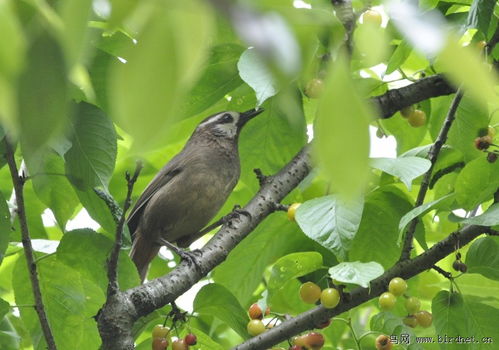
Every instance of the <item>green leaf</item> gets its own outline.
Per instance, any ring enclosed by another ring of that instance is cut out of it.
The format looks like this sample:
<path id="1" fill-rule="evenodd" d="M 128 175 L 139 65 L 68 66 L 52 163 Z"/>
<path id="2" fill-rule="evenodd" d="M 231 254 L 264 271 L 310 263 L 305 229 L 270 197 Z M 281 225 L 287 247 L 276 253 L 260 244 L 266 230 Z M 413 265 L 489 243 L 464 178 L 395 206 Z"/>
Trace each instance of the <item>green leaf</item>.
<path id="1" fill-rule="evenodd" d="M 239 335 L 245 339 L 249 337 L 246 328 L 249 319 L 245 311 L 231 292 L 221 285 L 213 283 L 205 286 L 198 292 L 194 301 L 194 311 L 200 314 L 205 314 L 213 316 L 219 319 L 236 331 Z"/>
<path id="2" fill-rule="evenodd" d="M 404 63 L 411 53 L 412 49 L 409 45 L 406 40 L 402 40 L 393 53 L 388 62 L 385 74 L 387 75 L 392 73 L 396 70 L 400 68 L 400 66 Z"/>
<path id="3" fill-rule="evenodd" d="M 117 138 L 113 124 L 99 108 L 81 101 L 76 107 L 75 119 L 73 126 L 73 134 L 71 140 L 72 146 L 65 155 L 66 163 L 66 172 L 72 184 L 80 190 L 92 189 L 94 187 L 101 187 L 106 190 L 113 172 L 115 164 L 117 151 Z"/>
<path id="4" fill-rule="evenodd" d="M 337 61 L 330 65 L 330 71 L 328 72 L 325 89 L 319 102 L 317 117 L 314 126 L 314 136 L 313 155 L 317 160 L 319 166 L 331 183 L 332 190 L 340 195 L 351 199 L 361 194 L 366 186 L 369 170 L 368 164 L 369 144 L 369 124 L 371 117 L 376 114 L 368 108 L 364 97 L 360 95 L 355 86 L 350 75 L 348 66 L 345 59 L 342 55 Z"/>
<path id="5" fill-rule="evenodd" d="M 340 282 L 345 283 L 355 284 L 367 288 L 370 281 L 380 276 L 384 273 L 384 268 L 380 264 L 373 262 L 364 263 L 357 261 L 353 262 L 344 262 L 330 268 L 328 271 L 331 278 Z"/>
<path id="6" fill-rule="evenodd" d="M 57 250 L 57 258 L 69 266 L 76 270 L 83 276 L 88 279 L 101 288 L 104 293 L 107 289 L 107 266 L 106 262 L 109 254 L 112 248 L 112 241 L 104 236 L 89 229 L 80 229 L 66 233 L 60 243 Z M 136 286 L 140 284 L 137 271 L 135 266 L 128 256 L 125 251 L 121 251 L 119 259 L 118 279 L 121 289 L 124 290 Z"/>
<path id="7" fill-rule="evenodd" d="M 349 249 L 357 231 L 361 220 L 363 208 L 363 200 L 345 202 L 334 196 L 325 196 L 325 197 L 313 199 L 302 204 L 298 209 L 296 213 L 296 221 L 306 235 L 334 253 L 341 260 L 345 259 Z"/>
<path id="8" fill-rule="evenodd" d="M 499 225 L 499 202 L 490 206 L 483 214 L 465 219 L 461 221 L 462 223 L 476 225 L 488 226 L 492 226 Z"/>
<path id="9" fill-rule="evenodd" d="M 4 317 L 0 319 L 0 343 L 2 346 L 2 350 L 17 350 L 21 348 L 20 341 L 20 337 L 8 317 Z"/>
<path id="10" fill-rule="evenodd" d="M 483 156 L 470 162 L 463 168 L 459 174 L 455 184 L 456 200 L 459 205 L 466 210 L 471 210 L 484 201 L 493 197 L 494 194 L 499 186 L 499 162 L 489 163 Z"/>
<path id="11" fill-rule="evenodd" d="M 75 192 L 84 208 L 85 208 L 92 219 L 99 223 L 104 230 L 104 234 L 110 239 L 114 239 L 115 235 L 116 228 L 116 224 L 113 218 L 109 209 L 101 198 L 97 196 L 95 192 L 90 189 L 86 191 L 81 191 L 74 187 Z"/>
<path id="12" fill-rule="evenodd" d="M 240 56 L 244 49 L 242 46 L 235 44 L 224 44 L 213 47 L 203 74 L 190 92 L 182 108 L 185 117 L 191 116 L 202 112 L 239 86 L 243 83 L 239 76 L 237 65 Z"/>
<path id="13" fill-rule="evenodd" d="M 455 193 L 451 193 L 431 202 L 426 203 L 413 209 L 403 216 L 400 221 L 399 226 L 399 235 L 400 233 L 399 239 L 401 239 L 405 228 L 409 223 L 414 218 L 425 214 L 431 210 L 438 208 L 444 207 L 455 198 Z"/>
<path id="14" fill-rule="evenodd" d="M 316 252 L 301 252 L 299 253 L 292 253 L 280 258 L 276 262 L 272 268 L 270 277 L 268 283 L 268 288 L 270 292 L 278 289 L 284 286 L 285 283 L 290 280 L 307 274 L 317 270 L 323 266 L 322 259 L 322 255 Z"/>
<path id="15" fill-rule="evenodd" d="M 417 157 L 400 157 L 398 158 L 375 158 L 371 159 L 371 166 L 394 176 L 398 176 L 410 191 L 411 189 L 412 181 L 416 178 L 423 174 L 431 167 L 431 163 L 429 160 Z"/>
<path id="16" fill-rule="evenodd" d="M 7 0 L 0 3 L 0 41 L 3 45 L 0 45 L 0 76 L 7 77 L 15 76 L 19 72 L 23 65 L 25 57 L 24 55 L 26 47 L 26 44 L 22 29 L 15 14 L 14 7 L 15 2 Z"/>
<path id="17" fill-rule="evenodd" d="M 237 65 L 240 77 L 256 92 L 257 106 L 259 106 L 269 98 L 277 94 L 277 87 L 271 71 L 267 66 L 265 62 L 255 49 L 247 49 L 241 56 Z"/>
<path id="18" fill-rule="evenodd" d="M 10 304 L 6 301 L 4 299 L 0 298 L 0 320 L 9 312 L 10 308 Z"/>
<path id="19" fill-rule="evenodd" d="M 51 209 L 62 231 L 63 231 L 67 222 L 72 216 L 79 202 L 79 201 L 71 185 L 65 175 L 64 162 L 56 153 L 48 152 L 38 162 L 42 165 L 37 169 L 30 170 L 28 161 L 28 168 L 33 176 L 33 187 L 40 200 Z"/>
<path id="20" fill-rule="evenodd" d="M 1 192 L 0 193 L 0 265 L 2 263 L 6 249 L 7 249 L 10 238 L 11 227 L 10 218 L 10 214 L 8 206 L 6 201 Z"/>
<path id="21" fill-rule="evenodd" d="M 381 124 L 385 130 L 387 132 L 395 137 L 397 141 L 397 154 L 401 154 L 410 150 L 420 145 L 425 136 L 427 131 L 425 126 L 417 128 L 410 126 L 406 119 L 400 116 L 400 113 L 396 113 L 393 117 L 386 119 L 380 120 Z"/>
<path id="22" fill-rule="evenodd" d="M 467 25 L 470 27 L 479 29 L 483 34 L 487 35 L 489 26 L 493 12 L 494 12 L 494 7 L 497 3 L 496 0 L 476 0 L 472 2 L 468 15 Z"/>
<path id="23" fill-rule="evenodd" d="M 349 259 L 362 261 L 364 262 L 375 261 L 379 263 L 386 269 L 390 268 L 397 260 L 400 253 L 400 248 L 397 244 L 398 234 L 398 226 L 401 218 L 412 208 L 412 204 L 401 191 L 397 190 L 392 186 L 387 186 L 379 189 L 369 194 L 366 198 L 361 220 L 359 228 L 351 247 L 349 254 Z M 424 246 L 424 241 L 420 244 Z"/>
<path id="24" fill-rule="evenodd" d="M 204 2 L 196 0 L 186 0 L 180 2 L 145 4 L 149 18 L 143 18 L 144 26 L 138 30 L 137 43 L 130 48 L 126 63 L 115 65 L 110 77 L 110 102 L 112 115 L 119 125 L 133 137 L 135 149 L 142 150 L 157 147 L 159 143 L 168 138 L 169 129 L 172 123 L 180 119 L 180 107 L 192 86 L 197 78 L 209 44 L 212 30 L 213 19 L 211 10 Z M 151 11 L 148 6 L 154 6 Z"/>
<path id="25" fill-rule="evenodd" d="M 88 40 L 87 34 L 88 28 L 88 20 L 91 12 L 92 4 L 92 0 L 74 1 L 62 2 L 60 11 L 62 20 L 64 25 L 64 29 L 62 33 L 64 40 L 67 61 L 69 66 L 72 66 L 80 60 L 84 54 L 90 53 L 90 50 L 85 50 L 85 45 Z"/>
<path id="26" fill-rule="evenodd" d="M 482 107 L 471 99 L 465 95 L 462 100 L 459 106 L 456 114 L 456 118 L 449 132 L 448 144 L 463 153 L 465 161 L 469 161 L 483 155 L 483 153 L 476 149 L 473 141 L 478 135 L 480 129 L 488 126 L 489 120 L 487 109 Z"/>
<path id="27" fill-rule="evenodd" d="M 98 310 L 98 303 L 102 303 L 103 299 L 102 292 L 99 296 L 84 289 L 84 283 L 77 271 L 52 257 L 37 263 L 41 292 L 46 311 L 57 346 L 62 349 L 81 348 L 89 348 L 84 345 L 90 345 L 92 349 L 98 347 L 100 340 L 94 322 L 91 318 Z M 33 294 L 24 256 L 20 256 L 16 263 L 13 274 L 13 285 L 16 304 L 34 304 Z M 24 307 L 19 309 L 24 323 L 31 333 L 35 349 L 42 349 L 44 342 L 41 332 L 38 318 L 34 308 Z M 93 325 L 92 333 L 85 332 L 89 323 Z"/>
<path id="28" fill-rule="evenodd" d="M 495 88 L 498 84 L 498 78 L 494 71 L 490 71 L 484 60 L 480 56 L 478 50 L 468 47 L 463 47 L 452 37 L 440 54 L 438 59 L 441 65 L 442 70 L 450 80 L 453 83 L 457 86 L 462 86 L 462 90 L 485 109 L 488 107 L 489 103 L 497 104 L 499 100 L 495 92 Z M 459 60 L 455 59 L 459 56 Z"/>
<path id="29" fill-rule="evenodd" d="M 43 151 L 47 143 L 63 132 L 68 120 L 68 84 L 66 76 L 66 65 L 64 60 L 63 53 L 56 40 L 45 31 L 34 38 L 28 50 L 26 66 L 20 77 L 18 89 L 18 109 L 20 132 L 24 157 L 36 158 L 39 153 Z"/>
<path id="30" fill-rule="evenodd" d="M 499 336 L 497 325 L 499 321 L 499 310 L 484 303 L 476 296 L 471 297 L 463 296 L 457 293 L 450 293 L 446 291 L 440 291 L 432 301 L 432 312 L 438 341 L 441 349 L 450 350 L 463 348 L 463 338 L 469 337 L 469 349 L 482 349 L 489 348 L 490 344 L 483 343 L 485 336 L 493 339 Z M 460 337 L 462 341 L 459 341 L 456 337 Z M 448 337 L 446 340 L 444 336 Z"/>
<path id="31" fill-rule="evenodd" d="M 468 273 L 478 273 L 488 278 L 499 281 L 499 240 L 495 237 L 483 237 L 473 242 L 466 255 L 466 264 L 468 267 Z"/>

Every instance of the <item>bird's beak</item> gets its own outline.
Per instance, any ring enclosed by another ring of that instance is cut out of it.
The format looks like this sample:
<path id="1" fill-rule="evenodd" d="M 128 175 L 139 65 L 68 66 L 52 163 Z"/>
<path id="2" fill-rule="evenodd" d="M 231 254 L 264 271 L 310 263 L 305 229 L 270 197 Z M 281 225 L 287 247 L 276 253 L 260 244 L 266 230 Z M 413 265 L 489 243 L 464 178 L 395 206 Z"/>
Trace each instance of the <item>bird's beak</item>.
<path id="1" fill-rule="evenodd" d="M 263 108 L 260 108 L 256 109 L 252 109 L 247 111 L 240 114 L 238 122 L 238 128 L 239 130 L 250 120 L 258 115 L 264 111 L 264 109 Z"/>

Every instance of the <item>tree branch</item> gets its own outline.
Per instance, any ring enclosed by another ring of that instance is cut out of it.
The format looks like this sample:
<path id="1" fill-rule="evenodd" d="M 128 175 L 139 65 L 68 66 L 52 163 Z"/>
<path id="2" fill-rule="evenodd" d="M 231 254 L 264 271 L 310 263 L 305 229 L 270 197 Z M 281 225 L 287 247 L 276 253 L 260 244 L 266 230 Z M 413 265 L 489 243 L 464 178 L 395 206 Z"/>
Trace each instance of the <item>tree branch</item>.
<path id="1" fill-rule="evenodd" d="M 343 25 L 346 31 L 345 34 L 345 43 L 347 50 L 348 54 L 351 55 L 353 51 L 353 44 L 352 39 L 355 26 L 356 17 L 353 10 L 351 0 L 330 0 L 333 6 L 337 17 Z"/>
<path id="2" fill-rule="evenodd" d="M 380 112 L 380 118 L 384 119 L 389 118 L 395 113 L 403 108 L 433 97 L 448 95 L 456 92 L 456 89 L 448 83 L 442 75 L 434 75 L 429 77 L 421 79 L 414 83 L 404 87 L 390 90 L 382 95 L 371 98 L 372 102 L 377 105 Z"/>
<path id="3" fill-rule="evenodd" d="M 386 291 L 390 280 L 395 277 L 400 277 L 408 279 L 420 273 L 433 267 L 435 263 L 454 252 L 456 243 L 459 242 L 460 246 L 464 246 L 483 233 L 494 233 L 490 228 L 476 225 L 471 225 L 452 233 L 446 238 L 433 246 L 422 254 L 411 260 L 401 261 L 381 276 L 372 281 L 369 288 L 357 288 L 352 291 L 348 300 L 343 300 L 335 309 L 327 309 L 321 306 L 316 307 L 280 324 L 280 325 L 269 330 L 260 335 L 250 339 L 243 343 L 233 348 L 233 350 L 260 350 L 267 349 L 278 343 L 283 341 L 301 332 L 312 329 L 335 316 L 352 309 Z"/>
<path id="4" fill-rule="evenodd" d="M 27 263 L 35 303 L 35 307 L 46 342 L 48 350 L 55 350 L 57 349 L 43 302 L 38 276 L 37 267 L 34 256 L 27 220 L 25 208 L 23 188 L 25 179 L 20 176 L 15 160 L 13 147 L 5 136 L 4 140 L 6 152 L 5 157 L 9 167 L 14 188 L 18 216 L 22 238 L 22 243 Z"/>
<path id="5" fill-rule="evenodd" d="M 180 263 L 175 270 L 166 275 L 142 285 L 123 292 L 118 292 L 108 299 L 96 317 L 100 334 L 103 342 L 102 349 L 111 350 L 134 349 L 134 341 L 132 333 L 132 326 L 137 319 L 175 300 L 219 264 L 224 261 L 231 250 L 244 238 L 264 219 L 275 210 L 275 204 L 279 202 L 307 176 L 311 168 L 308 152 L 309 147 L 306 146 L 279 172 L 273 176 L 267 176 L 259 191 L 243 209 L 251 215 L 251 219 L 243 215 L 232 221 L 230 225 L 224 225 L 214 237 L 200 251 L 199 261 L 200 270 L 184 262 Z M 386 118 L 401 108 L 428 98 L 449 94 L 454 90 L 439 76 L 424 79 L 404 88 L 391 90 L 384 95 L 375 97 L 371 100 L 379 106 L 380 114 Z M 416 94 L 417 98 L 407 95 L 406 90 Z M 429 88 L 429 85 L 436 85 L 442 88 Z M 393 96 L 398 96 L 403 100 L 396 100 Z"/>
<path id="6" fill-rule="evenodd" d="M 429 152 L 428 157 L 431 163 L 429 170 L 425 174 L 421 184 L 417 199 L 414 207 L 422 206 L 430 183 L 433 170 L 442 147 L 446 142 L 448 133 L 453 122 L 460 102 L 463 96 L 459 90 L 452 102 L 445 120 L 435 142 L 432 146 Z M 409 259 L 414 235 L 419 220 L 416 216 L 410 223 L 405 235 L 404 242 L 400 258 L 400 260 L 404 260 Z"/>
<path id="7" fill-rule="evenodd" d="M 119 253 L 122 245 L 123 237 L 123 228 L 124 226 L 126 213 L 131 205 L 131 199 L 133 188 L 143 166 L 141 162 L 137 161 L 134 174 L 131 178 L 129 173 L 127 172 L 125 176 L 127 181 L 127 193 L 122 214 L 117 225 L 114 244 L 108 260 L 108 283 L 107 294 L 108 298 L 119 292 L 118 277 L 118 263 Z"/>

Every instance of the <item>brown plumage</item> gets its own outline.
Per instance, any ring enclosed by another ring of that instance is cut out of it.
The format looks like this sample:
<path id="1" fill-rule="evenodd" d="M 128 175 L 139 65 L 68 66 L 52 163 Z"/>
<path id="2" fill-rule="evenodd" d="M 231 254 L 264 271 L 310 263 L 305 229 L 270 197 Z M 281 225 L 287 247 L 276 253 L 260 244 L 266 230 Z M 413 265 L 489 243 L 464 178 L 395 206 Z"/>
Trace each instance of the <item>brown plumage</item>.
<path id="1" fill-rule="evenodd" d="M 142 282 L 145 278 L 149 264 L 157 254 L 161 245 L 160 238 L 184 248 L 200 237 L 199 233 L 203 227 L 207 225 L 223 205 L 237 183 L 240 175 L 240 167 L 238 151 L 238 139 L 240 131 L 247 121 L 259 114 L 262 110 L 251 110 L 244 113 L 232 112 L 221 112 L 207 118 L 199 124 L 180 153 L 175 156 L 163 167 L 146 188 L 136 203 L 129 216 L 127 222 L 133 241 L 130 255 L 138 269 Z"/>

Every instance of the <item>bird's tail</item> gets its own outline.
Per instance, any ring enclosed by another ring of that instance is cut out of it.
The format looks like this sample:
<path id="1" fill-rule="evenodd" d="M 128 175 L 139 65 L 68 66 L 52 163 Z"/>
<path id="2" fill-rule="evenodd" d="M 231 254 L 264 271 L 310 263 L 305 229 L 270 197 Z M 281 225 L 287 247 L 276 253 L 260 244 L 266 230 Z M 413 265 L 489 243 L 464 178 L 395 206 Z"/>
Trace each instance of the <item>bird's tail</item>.
<path id="1" fill-rule="evenodd" d="M 132 246 L 130 253 L 131 258 L 135 264 L 139 273 L 142 283 L 147 275 L 148 268 L 150 263 L 154 258 L 157 254 L 160 248 L 161 247 L 155 244 L 145 237 L 137 230 L 134 234 L 134 238 Z"/>

